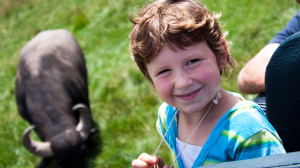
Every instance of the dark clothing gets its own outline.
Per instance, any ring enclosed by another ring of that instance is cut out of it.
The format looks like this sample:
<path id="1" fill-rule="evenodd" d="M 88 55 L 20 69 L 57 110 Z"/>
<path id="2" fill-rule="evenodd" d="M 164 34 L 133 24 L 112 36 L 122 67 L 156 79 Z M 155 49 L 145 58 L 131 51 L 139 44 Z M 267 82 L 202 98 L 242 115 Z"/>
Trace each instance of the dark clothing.
<path id="1" fill-rule="evenodd" d="M 287 152 L 300 151 L 300 123 L 299 110 L 300 80 L 299 76 L 300 70 L 300 46 L 299 48 L 300 40 L 300 32 L 297 32 L 281 42 L 279 46 L 272 56 L 266 69 L 265 80 L 265 87 L 267 111 L 268 115 L 268 119 L 277 131 L 281 138 L 284 146 Z"/>
<path id="2" fill-rule="evenodd" d="M 279 44 L 287 38 L 292 35 L 300 31 L 300 9 L 297 14 L 291 19 L 283 29 L 282 31 L 277 33 L 277 35 L 272 38 L 269 42 L 269 44 L 272 43 L 279 43 Z M 267 116 L 266 101 L 265 93 L 260 93 L 253 101 L 259 105 L 261 106 L 261 107 L 264 111 Z"/>

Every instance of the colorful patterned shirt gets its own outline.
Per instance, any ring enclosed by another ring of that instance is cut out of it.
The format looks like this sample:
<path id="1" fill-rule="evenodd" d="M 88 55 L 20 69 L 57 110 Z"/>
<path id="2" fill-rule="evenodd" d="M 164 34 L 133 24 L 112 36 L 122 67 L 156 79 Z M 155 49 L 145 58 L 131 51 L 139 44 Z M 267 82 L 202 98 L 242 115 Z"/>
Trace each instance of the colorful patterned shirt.
<path id="1" fill-rule="evenodd" d="M 273 127 L 268 121 L 263 111 L 258 105 L 251 101 L 241 101 L 235 105 L 224 114 L 218 122 L 203 147 L 192 167 L 198 167 L 204 165 L 212 164 L 229 161 L 249 159 L 271 155 L 286 153 L 281 141 L 277 133 Z M 163 137 L 177 109 L 165 103 L 160 106 L 158 113 L 158 119 L 156 125 L 159 133 Z M 169 129 L 169 130 L 165 138 L 165 141 L 170 148 L 173 159 L 175 159 L 178 154 L 176 151 L 177 125 L 177 116 Z M 182 168 L 184 167 L 179 157 L 176 163 L 178 167 Z"/>

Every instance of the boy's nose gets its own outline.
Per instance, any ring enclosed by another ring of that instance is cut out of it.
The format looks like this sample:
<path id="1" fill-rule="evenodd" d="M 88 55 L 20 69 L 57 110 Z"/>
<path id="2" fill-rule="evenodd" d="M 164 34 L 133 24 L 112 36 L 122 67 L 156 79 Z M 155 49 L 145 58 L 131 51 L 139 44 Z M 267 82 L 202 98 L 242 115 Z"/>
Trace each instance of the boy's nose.
<path id="1" fill-rule="evenodd" d="M 176 77 L 175 82 L 175 88 L 180 89 L 185 89 L 192 85 L 193 81 L 188 74 L 184 73 L 177 73 L 175 79 Z"/>

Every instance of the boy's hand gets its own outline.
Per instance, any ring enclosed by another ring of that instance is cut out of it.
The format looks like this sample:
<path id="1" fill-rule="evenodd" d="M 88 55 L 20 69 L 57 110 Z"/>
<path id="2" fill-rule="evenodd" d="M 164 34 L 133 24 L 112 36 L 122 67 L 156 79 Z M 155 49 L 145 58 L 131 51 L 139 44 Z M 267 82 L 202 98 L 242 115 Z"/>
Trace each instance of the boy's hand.
<path id="1" fill-rule="evenodd" d="M 159 168 L 155 165 L 158 165 L 159 167 L 160 168 L 165 168 L 169 167 L 167 166 L 164 167 L 164 162 L 161 158 L 157 157 L 154 157 L 147 154 L 146 153 L 142 153 L 138 158 L 138 159 L 132 161 L 132 167 L 135 168 Z"/>

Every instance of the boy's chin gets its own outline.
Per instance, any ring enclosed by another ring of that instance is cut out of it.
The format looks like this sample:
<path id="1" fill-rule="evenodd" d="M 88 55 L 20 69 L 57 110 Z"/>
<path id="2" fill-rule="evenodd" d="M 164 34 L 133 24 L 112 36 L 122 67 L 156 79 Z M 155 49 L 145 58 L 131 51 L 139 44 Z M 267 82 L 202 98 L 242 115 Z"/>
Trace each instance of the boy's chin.
<path id="1" fill-rule="evenodd" d="M 178 107 L 179 111 L 187 114 L 192 114 L 201 112 L 204 108 L 205 107 L 198 104 L 194 104 L 192 105 L 180 106 Z"/>

